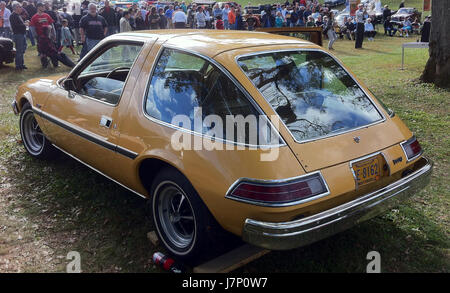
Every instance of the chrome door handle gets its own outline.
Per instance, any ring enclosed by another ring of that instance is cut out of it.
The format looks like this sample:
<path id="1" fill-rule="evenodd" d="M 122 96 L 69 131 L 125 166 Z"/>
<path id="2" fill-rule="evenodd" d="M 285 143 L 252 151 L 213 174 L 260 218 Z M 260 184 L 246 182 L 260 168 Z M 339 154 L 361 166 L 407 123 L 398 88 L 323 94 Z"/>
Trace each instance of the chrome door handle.
<path id="1" fill-rule="evenodd" d="M 107 127 L 105 128 L 110 128 L 110 127 L 112 123 L 112 119 L 106 116 L 102 116 L 100 120 L 100 126 Z"/>

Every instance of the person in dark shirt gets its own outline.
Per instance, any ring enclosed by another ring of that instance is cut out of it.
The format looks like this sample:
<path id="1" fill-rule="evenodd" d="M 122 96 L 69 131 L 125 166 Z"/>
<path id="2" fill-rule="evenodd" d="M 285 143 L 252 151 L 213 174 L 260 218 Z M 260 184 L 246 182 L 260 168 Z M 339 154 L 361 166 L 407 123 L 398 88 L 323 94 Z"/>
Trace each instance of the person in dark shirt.
<path id="1" fill-rule="evenodd" d="M 160 17 L 160 21 L 159 25 L 161 29 L 163 29 L 167 28 L 167 26 L 168 22 L 163 8 L 159 8 L 158 11 Z M 170 21 L 172 21 L 171 19 Z"/>
<path id="2" fill-rule="evenodd" d="M 47 26 L 43 28 L 43 34 L 39 35 L 39 40 L 41 55 L 41 61 L 43 60 L 42 64 L 45 69 L 48 65 L 48 61 L 47 57 L 49 57 L 54 67 L 58 67 L 58 61 L 71 68 L 73 68 L 75 65 L 71 59 L 69 58 L 62 52 L 58 52 L 53 42 L 48 38 L 51 28 L 51 27 Z"/>
<path id="3" fill-rule="evenodd" d="M 261 21 L 261 25 L 264 27 L 274 27 L 275 25 L 275 18 L 273 14 L 271 12 L 270 6 L 267 6 L 265 10 L 265 14 L 262 16 Z"/>
<path id="4" fill-rule="evenodd" d="M 146 22 L 147 24 L 152 30 L 159 29 L 160 25 L 160 17 L 156 10 L 156 7 L 152 7 L 150 12 L 146 15 Z"/>
<path id="5" fill-rule="evenodd" d="M 104 17 L 107 23 L 108 23 L 108 27 L 107 36 L 114 34 L 117 32 L 116 19 L 116 14 L 114 10 L 110 5 L 108 0 L 106 0 L 104 8 L 101 10 L 99 14 Z"/>
<path id="6" fill-rule="evenodd" d="M 295 6 L 291 14 L 290 15 L 290 27 L 294 27 L 298 25 L 297 24 L 299 17 L 297 6 L 296 8 Z"/>
<path id="7" fill-rule="evenodd" d="M 27 47 L 26 40 L 26 26 L 21 16 L 22 10 L 21 3 L 14 1 L 12 4 L 13 13 L 11 14 L 10 19 L 11 28 L 13 33 L 13 39 L 16 48 L 15 65 L 16 70 L 23 70 L 28 68 L 24 64 L 24 59 L 23 57 Z"/>
<path id="8" fill-rule="evenodd" d="M 385 20 L 384 25 L 385 29 L 388 35 L 392 37 L 393 36 L 394 36 L 397 31 L 397 29 L 391 21 L 391 17 L 390 16 Z"/>
<path id="9" fill-rule="evenodd" d="M 72 16 L 68 13 L 67 14 L 67 9 L 65 6 L 62 10 L 64 11 L 60 14 L 61 18 L 61 24 L 64 19 L 66 19 L 68 23 L 68 27 L 72 33 L 72 29 L 74 28 L 74 21 Z"/>
<path id="10" fill-rule="evenodd" d="M 142 17 L 142 13 L 139 11 L 138 11 L 135 16 L 135 29 L 138 30 L 144 30 L 146 29 L 146 25 L 145 21 Z M 161 22 L 161 17 L 158 25 L 160 26 Z"/>
<path id="11" fill-rule="evenodd" d="M 243 30 L 245 29 L 244 24 L 243 18 L 241 12 L 240 8 L 239 10 L 238 8 L 236 11 L 236 30 Z"/>
<path id="12" fill-rule="evenodd" d="M 385 36 L 387 34 L 387 30 L 385 25 L 386 23 L 387 18 L 391 16 L 392 14 L 391 10 L 389 9 L 388 5 L 385 5 L 383 11 L 383 20 L 384 32 Z"/>
<path id="13" fill-rule="evenodd" d="M 31 17 L 36 13 L 30 14 L 26 8 L 30 6 L 34 8 L 34 6 L 33 6 L 26 1 L 23 1 L 22 4 L 21 16 L 23 21 L 25 22 L 25 24 L 31 20 Z M 28 28 L 25 35 L 30 39 L 31 46 L 35 46 L 35 40 L 31 31 Z"/>
<path id="14" fill-rule="evenodd" d="M 80 59 L 82 58 L 104 38 L 107 32 L 108 25 L 105 19 L 101 15 L 97 14 L 97 8 L 95 4 L 92 3 L 88 5 L 88 14 L 82 17 L 80 21 L 80 31 L 81 39 L 82 43 L 84 43 L 82 51 L 80 55 Z"/>
<path id="15" fill-rule="evenodd" d="M 427 16 L 424 21 L 423 25 L 421 29 L 421 42 L 429 42 L 431 27 L 431 17 L 429 16 Z"/>
<path id="16" fill-rule="evenodd" d="M 346 30 L 346 35 L 349 40 L 354 40 L 355 38 L 355 34 L 356 26 L 355 24 L 350 17 L 346 20 L 345 24 Z"/>
<path id="17" fill-rule="evenodd" d="M 27 1 L 23 1 L 22 4 L 23 8 L 27 11 L 28 14 L 30 19 L 37 13 L 37 9 L 36 8 L 32 2 L 28 3 Z"/>
<path id="18" fill-rule="evenodd" d="M 399 10 L 400 8 L 404 8 L 404 4 L 405 6 L 404 2 L 406 1 L 402 0 L 399 6 Z"/>
<path id="19" fill-rule="evenodd" d="M 53 23 L 56 35 L 56 46 L 59 47 L 60 45 L 60 41 L 61 29 L 62 25 L 61 22 L 61 18 L 57 10 L 57 7 L 55 6 L 50 7 L 49 3 L 45 3 L 45 13 L 46 13 L 53 19 Z"/>

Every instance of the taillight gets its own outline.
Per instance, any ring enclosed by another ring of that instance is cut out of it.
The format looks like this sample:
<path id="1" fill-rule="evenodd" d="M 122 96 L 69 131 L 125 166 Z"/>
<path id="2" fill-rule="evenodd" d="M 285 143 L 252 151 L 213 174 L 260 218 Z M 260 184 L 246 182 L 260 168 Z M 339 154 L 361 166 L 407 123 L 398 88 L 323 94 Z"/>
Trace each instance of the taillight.
<path id="1" fill-rule="evenodd" d="M 422 149 L 418 141 L 414 135 L 413 137 L 406 141 L 401 144 L 402 147 L 406 156 L 407 160 L 410 161 L 416 158 L 422 154 Z"/>
<path id="2" fill-rule="evenodd" d="M 259 205 L 276 206 L 283 206 L 292 205 L 311 200 L 329 194 L 328 188 L 319 171 L 313 174 L 285 180 L 275 180 L 271 181 L 248 179 L 244 179 L 238 182 L 227 195 L 228 198 Z"/>

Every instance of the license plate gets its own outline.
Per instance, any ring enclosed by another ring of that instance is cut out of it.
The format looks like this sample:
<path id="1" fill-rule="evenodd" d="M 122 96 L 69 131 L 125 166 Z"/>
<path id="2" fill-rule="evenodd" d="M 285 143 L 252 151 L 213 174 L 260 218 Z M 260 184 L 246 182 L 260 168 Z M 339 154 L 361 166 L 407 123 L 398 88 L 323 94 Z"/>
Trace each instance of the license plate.
<path id="1" fill-rule="evenodd" d="M 358 186 L 364 185 L 369 183 L 374 182 L 380 179 L 382 175 L 382 169 L 383 159 L 380 154 L 373 157 L 353 163 L 352 166 L 357 185 Z"/>

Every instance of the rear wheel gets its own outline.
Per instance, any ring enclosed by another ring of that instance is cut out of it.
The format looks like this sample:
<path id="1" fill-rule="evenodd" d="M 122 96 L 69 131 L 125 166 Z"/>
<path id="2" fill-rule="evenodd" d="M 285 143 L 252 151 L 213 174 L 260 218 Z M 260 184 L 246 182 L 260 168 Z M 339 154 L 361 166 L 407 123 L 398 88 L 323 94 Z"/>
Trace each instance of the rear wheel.
<path id="1" fill-rule="evenodd" d="M 34 157 L 42 159 L 51 157 L 54 154 L 55 150 L 50 141 L 46 138 L 41 129 L 35 117 L 31 106 L 27 102 L 24 106 L 21 112 L 20 119 L 20 131 L 22 139 L 24 146 L 28 153 Z"/>
<path id="2" fill-rule="evenodd" d="M 153 218 L 157 231 L 158 235 L 166 249 L 176 258 L 193 263 L 199 260 L 200 253 L 204 256 L 208 250 L 208 245 L 212 240 L 214 232 L 219 226 L 189 181 L 179 172 L 172 168 L 165 168 L 159 172 L 154 180 L 151 191 L 152 197 L 152 210 Z"/>

